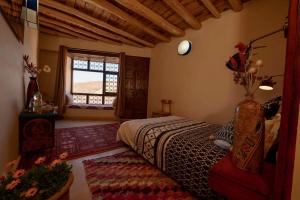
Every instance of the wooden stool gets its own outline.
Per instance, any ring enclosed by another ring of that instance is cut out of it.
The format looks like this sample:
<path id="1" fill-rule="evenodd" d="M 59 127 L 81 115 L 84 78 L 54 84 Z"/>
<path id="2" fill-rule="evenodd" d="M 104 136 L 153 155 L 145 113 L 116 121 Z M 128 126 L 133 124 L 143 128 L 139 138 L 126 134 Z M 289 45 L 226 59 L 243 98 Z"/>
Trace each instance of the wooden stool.
<path id="1" fill-rule="evenodd" d="M 161 117 L 170 116 L 171 114 L 171 108 L 172 100 L 168 100 L 162 99 L 161 102 L 162 108 L 160 112 L 154 112 L 152 113 L 152 117 Z"/>

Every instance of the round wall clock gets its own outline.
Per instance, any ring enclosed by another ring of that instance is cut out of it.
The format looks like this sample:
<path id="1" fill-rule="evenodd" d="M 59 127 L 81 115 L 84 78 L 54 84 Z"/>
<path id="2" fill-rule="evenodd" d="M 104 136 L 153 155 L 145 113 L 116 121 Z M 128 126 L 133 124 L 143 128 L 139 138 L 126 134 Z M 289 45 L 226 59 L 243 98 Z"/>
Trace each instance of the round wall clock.
<path id="1" fill-rule="evenodd" d="M 180 42 L 178 46 L 178 54 L 181 55 L 186 55 L 190 52 L 192 48 L 192 44 L 191 42 L 187 40 L 184 40 Z"/>

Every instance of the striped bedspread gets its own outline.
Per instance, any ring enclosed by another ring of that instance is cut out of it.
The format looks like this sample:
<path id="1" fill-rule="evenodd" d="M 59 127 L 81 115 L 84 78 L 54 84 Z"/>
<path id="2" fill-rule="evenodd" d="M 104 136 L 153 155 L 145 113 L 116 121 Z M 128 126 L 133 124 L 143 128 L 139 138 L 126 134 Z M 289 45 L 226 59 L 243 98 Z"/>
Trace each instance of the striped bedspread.
<path id="1" fill-rule="evenodd" d="M 139 154 L 151 163 L 156 166 L 169 175 L 179 183 L 186 189 L 191 192 L 200 199 L 215 199 L 216 197 L 215 193 L 208 187 L 208 172 L 211 167 L 227 153 L 227 152 L 216 146 L 212 142 L 209 138 L 210 135 L 220 129 L 221 125 L 212 124 L 190 120 L 185 118 L 173 117 L 163 118 L 161 121 L 151 122 L 151 120 L 139 124 L 134 131 L 135 131 L 134 136 L 131 137 L 133 141 L 129 144 L 129 142 L 123 141 L 128 144 Z M 122 139 L 122 125 L 117 135 Z"/>

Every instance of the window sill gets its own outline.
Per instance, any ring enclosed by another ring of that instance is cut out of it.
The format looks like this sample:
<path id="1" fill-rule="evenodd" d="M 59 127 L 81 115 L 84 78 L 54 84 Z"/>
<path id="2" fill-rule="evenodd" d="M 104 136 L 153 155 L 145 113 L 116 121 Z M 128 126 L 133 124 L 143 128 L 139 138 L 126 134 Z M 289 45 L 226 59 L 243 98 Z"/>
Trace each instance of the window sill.
<path id="1" fill-rule="evenodd" d="M 99 110 L 113 110 L 113 109 L 112 105 L 100 105 L 84 104 L 73 104 L 71 105 L 67 105 L 67 108 L 76 109 L 84 109 Z"/>

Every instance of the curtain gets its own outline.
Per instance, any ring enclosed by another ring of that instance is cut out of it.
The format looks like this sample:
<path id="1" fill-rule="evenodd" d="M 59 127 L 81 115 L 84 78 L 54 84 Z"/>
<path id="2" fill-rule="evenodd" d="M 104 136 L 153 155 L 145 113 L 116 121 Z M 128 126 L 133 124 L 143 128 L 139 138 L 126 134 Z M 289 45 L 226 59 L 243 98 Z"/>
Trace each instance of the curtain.
<path id="1" fill-rule="evenodd" d="M 65 100 L 66 90 L 66 86 L 65 79 L 66 73 L 67 53 L 67 48 L 64 46 L 60 46 L 59 49 L 58 62 L 57 66 L 57 70 L 55 86 L 55 92 L 54 101 L 56 106 L 58 106 L 58 111 L 57 109 L 58 115 L 59 117 L 63 117 L 63 115 L 65 112 L 65 106 L 66 98 Z"/>
<path id="2" fill-rule="evenodd" d="M 120 55 L 120 68 L 119 73 L 118 86 L 117 103 L 116 101 L 115 115 L 120 118 L 124 115 L 125 101 L 125 59 L 126 57 L 124 52 L 123 51 Z"/>

